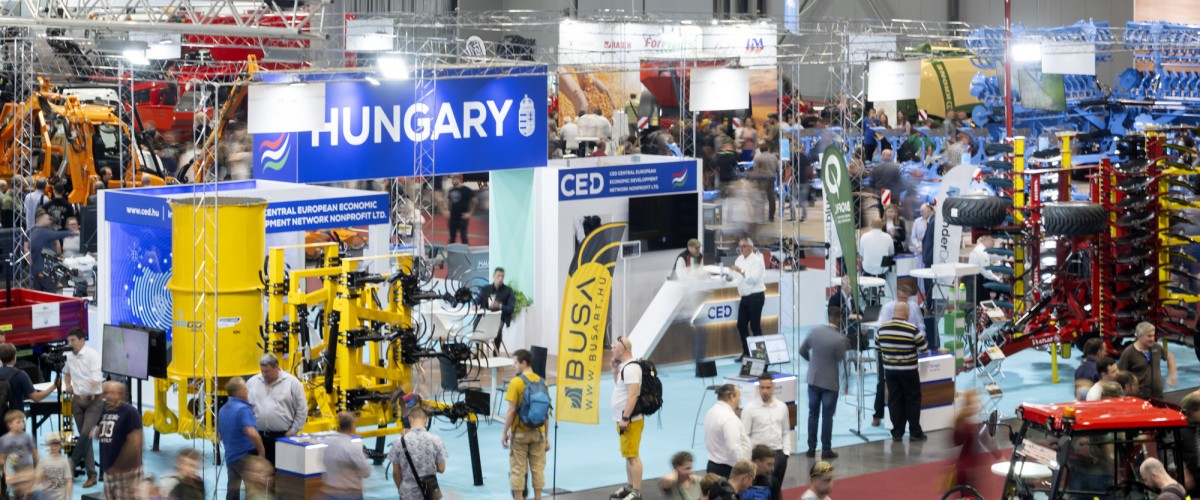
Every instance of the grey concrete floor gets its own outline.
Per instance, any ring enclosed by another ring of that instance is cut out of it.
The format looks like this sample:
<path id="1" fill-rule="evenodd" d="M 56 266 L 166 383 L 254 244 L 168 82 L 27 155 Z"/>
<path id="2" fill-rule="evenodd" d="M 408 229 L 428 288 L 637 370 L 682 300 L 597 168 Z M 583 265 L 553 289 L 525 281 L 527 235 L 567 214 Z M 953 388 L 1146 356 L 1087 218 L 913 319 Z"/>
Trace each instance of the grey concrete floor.
<path id="1" fill-rule="evenodd" d="M 958 449 L 952 442 L 953 437 L 950 429 L 928 432 L 929 439 L 925 442 L 894 442 L 890 440 L 852 445 L 834 449 L 840 456 L 830 461 L 835 469 L 836 477 L 842 479 L 910 466 L 950 459 L 957 456 Z M 820 454 L 815 458 L 808 458 L 801 451 L 789 458 L 787 471 L 783 486 L 784 490 L 808 484 L 807 472 L 815 459 L 820 461 Z M 606 497 L 617 489 L 619 485 L 582 491 L 560 494 L 554 497 L 565 500 L 592 500 Z M 643 500 L 657 500 L 665 498 L 657 486 L 657 478 L 643 480 Z M 1165 393 L 1163 399 L 1177 405 L 1184 395 L 1198 389 L 1193 387 Z M 997 440 L 1003 449 L 1011 446 L 998 432 Z M 702 472 L 704 464 L 695 464 Z M 1015 428 L 1017 422 L 1010 422 Z"/>

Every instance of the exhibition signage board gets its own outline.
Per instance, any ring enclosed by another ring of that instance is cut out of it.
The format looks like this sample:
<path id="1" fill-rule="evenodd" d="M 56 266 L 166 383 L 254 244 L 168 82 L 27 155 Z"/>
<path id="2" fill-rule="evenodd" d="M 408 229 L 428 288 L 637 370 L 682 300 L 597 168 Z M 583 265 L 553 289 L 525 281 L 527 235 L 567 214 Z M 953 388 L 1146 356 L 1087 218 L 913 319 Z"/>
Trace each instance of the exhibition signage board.
<path id="1" fill-rule="evenodd" d="M 337 198 L 271 202 L 268 206 L 266 217 L 266 233 L 277 233 L 380 224 L 388 224 L 388 195 L 384 193 Z M 106 222 L 165 228 L 171 228 L 172 214 L 167 197 L 143 195 L 113 191 L 107 194 L 105 209 Z"/>
<path id="2" fill-rule="evenodd" d="M 564 168 L 559 171 L 558 181 L 559 201 L 571 201 L 598 198 L 639 196 L 691 192 L 697 192 L 697 163 L 693 160 L 685 161 L 658 163 L 640 163 L 615 166 L 584 168 Z"/>
<path id="3" fill-rule="evenodd" d="M 857 251 L 855 233 L 856 227 L 851 178 L 843 155 L 839 146 L 835 144 L 826 148 L 823 153 L 822 166 L 823 184 L 835 233 L 844 258 L 846 275 L 851 290 L 857 290 Z"/>
<path id="4" fill-rule="evenodd" d="M 938 214 L 935 219 L 935 223 L 937 230 L 932 264 L 958 263 L 961 251 L 963 235 L 963 226 L 949 224 L 944 216 L 939 212 L 947 197 L 967 194 L 976 170 L 976 166 L 965 163 L 961 163 L 950 170 L 943 176 L 938 192 L 935 197 L 936 210 Z"/>
<path id="5" fill-rule="evenodd" d="M 506 75 L 482 74 L 460 74 L 448 79 L 434 74 L 431 79 L 385 80 L 376 85 L 366 81 L 326 81 L 325 88 L 324 131 L 255 134 L 253 141 L 253 170 L 255 178 L 300 183 L 315 183 L 416 176 L 430 170 L 438 175 L 546 166 L 548 151 L 546 145 L 547 89 L 544 66 L 535 66 Z"/>
<path id="6" fill-rule="evenodd" d="M 592 424 L 599 424 L 600 386 L 602 376 L 604 343 L 611 301 L 613 270 L 620 251 L 620 245 L 626 226 L 625 222 L 600 226 L 585 238 L 575 256 L 575 270 L 567 278 L 560 324 L 558 361 L 557 414 L 558 421 Z"/>
<path id="7" fill-rule="evenodd" d="M 116 324 L 126 322 L 136 325 L 162 329 L 169 333 L 173 330 L 172 297 L 167 288 L 173 265 L 172 211 L 167 201 L 176 198 L 203 195 L 213 201 L 221 198 L 254 197 L 268 200 L 265 231 L 269 245 L 290 245 L 304 241 L 304 230 L 369 226 L 368 231 L 386 231 L 388 226 L 388 195 L 384 193 L 320 186 L 306 186 L 289 183 L 250 180 L 203 185 L 192 184 L 103 191 L 101 205 L 100 265 L 107 270 L 107 281 L 102 279 L 97 292 L 103 299 L 101 313 L 105 323 Z M 218 226 L 222 241 L 242 236 Z"/>

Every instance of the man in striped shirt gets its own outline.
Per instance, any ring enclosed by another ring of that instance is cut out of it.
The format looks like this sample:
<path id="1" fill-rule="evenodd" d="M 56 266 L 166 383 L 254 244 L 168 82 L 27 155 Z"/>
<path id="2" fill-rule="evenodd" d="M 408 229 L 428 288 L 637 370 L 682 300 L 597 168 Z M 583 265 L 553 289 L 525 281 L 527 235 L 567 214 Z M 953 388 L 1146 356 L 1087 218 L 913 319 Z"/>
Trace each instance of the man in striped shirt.
<path id="1" fill-rule="evenodd" d="M 908 321 L 910 312 L 908 303 L 900 302 L 895 305 L 892 320 L 881 327 L 878 331 L 877 345 L 880 349 L 888 393 L 888 410 L 893 427 L 892 431 L 893 441 L 901 441 L 905 432 L 905 422 L 909 423 L 910 441 L 923 441 L 927 439 L 920 426 L 921 391 L 918 370 L 918 353 L 927 350 L 926 340 L 918 328 Z"/>

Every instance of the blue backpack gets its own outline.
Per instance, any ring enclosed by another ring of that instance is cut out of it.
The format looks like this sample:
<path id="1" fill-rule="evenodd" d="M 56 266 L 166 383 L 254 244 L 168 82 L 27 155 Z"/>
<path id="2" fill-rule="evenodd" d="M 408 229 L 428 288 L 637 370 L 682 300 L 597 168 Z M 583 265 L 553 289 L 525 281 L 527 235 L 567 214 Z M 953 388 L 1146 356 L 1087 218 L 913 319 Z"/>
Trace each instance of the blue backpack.
<path id="1" fill-rule="evenodd" d="M 528 428 L 535 428 L 540 427 L 548 421 L 551 409 L 551 401 L 544 379 L 533 382 L 523 374 L 519 376 L 524 382 L 525 386 L 519 406 L 518 416 L 521 424 Z"/>

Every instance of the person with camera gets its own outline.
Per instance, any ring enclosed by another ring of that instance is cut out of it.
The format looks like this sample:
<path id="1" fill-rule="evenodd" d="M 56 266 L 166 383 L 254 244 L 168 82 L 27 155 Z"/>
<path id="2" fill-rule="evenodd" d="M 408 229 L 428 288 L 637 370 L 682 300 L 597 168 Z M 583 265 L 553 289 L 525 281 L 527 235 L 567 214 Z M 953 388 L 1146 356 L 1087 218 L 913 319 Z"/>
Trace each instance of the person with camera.
<path id="1" fill-rule="evenodd" d="M 83 487 L 90 488 L 96 484 L 95 453 L 91 438 L 92 430 L 100 420 L 104 407 L 102 396 L 102 385 L 104 378 L 101 368 L 101 354 L 86 345 L 86 332 L 80 328 L 73 328 L 68 332 L 67 341 L 71 351 L 66 354 L 66 360 L 63 370 L 65 393 L 72 395 L 72 417 L 79 435 L 78 440 L 70 458 L 73 465 L 77 468 L 82 464 L 86 473 L 87 479 Z"/>
<path id="2" fill-rule="evenodd" d="M 448 452 L 441 438 L 427 431 L 428 411 L 419 403 L 407 410 L 409 430 L 392 443 L 387 457 L 392 464 L 392 477 L 397 489 L 400 500 L 424 500 L 428 497 L 423 493 L 422 482 L 427 492 L 430 488 L 437 488 L 436 475 L 445 471 Z"/>
<path id="3" fill-rule="evenodd" d="M 51 227 L 51 216 L 44 211 L 39 211 L 35 219 L 35 225 L 30 232 L 26 248 L 30 253 L 30 271 L 33 278 L 33 288 L 38 291 L 47 292 L 54 292 L 57 286 L 52 273 L 47 267 L 47 254 L 56 259 L 61 253 L 58 242 L 67 237 L 77 235 L 79 232 L 61 231 L 55 230 Z"/>

